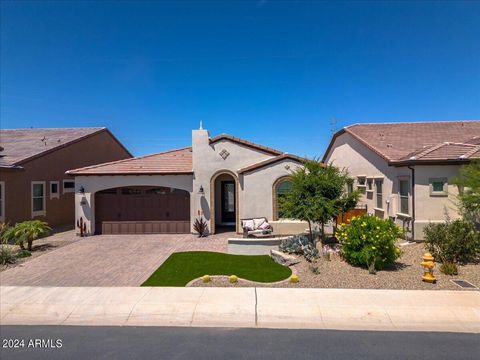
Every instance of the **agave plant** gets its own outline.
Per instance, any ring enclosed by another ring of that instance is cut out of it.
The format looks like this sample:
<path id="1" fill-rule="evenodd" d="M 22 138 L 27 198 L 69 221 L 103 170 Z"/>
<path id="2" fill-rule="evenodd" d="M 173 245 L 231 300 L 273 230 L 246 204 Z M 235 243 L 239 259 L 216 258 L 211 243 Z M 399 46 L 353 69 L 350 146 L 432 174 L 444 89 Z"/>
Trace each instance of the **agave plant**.
<path id="1" fill-rule="evenodd" d="M 29 251 L 32 251 L 32 247 L 33 241 L 37 239 L 45 236 L 49 234 L 50 228 L 47 223 L 39 220 L 31 220 L 18 223 L 13 227 L 10 227 L 3 231 L 2 238 L 3 241 L 15 241 L 15 244 L 19 245 L 22 250 L 26 249 L 25 248 L 25 243 L 27 243 L 27 247 Z"/>
<path id="2" fill-rule="evenodd" d="M 206 236 L 207 232 L 207 222 L 202 218 L 204 217 L 200 217 L 195 220 L 193 227 L 196 232 L 197 232 L 199 237 L 202 237 Z"/>

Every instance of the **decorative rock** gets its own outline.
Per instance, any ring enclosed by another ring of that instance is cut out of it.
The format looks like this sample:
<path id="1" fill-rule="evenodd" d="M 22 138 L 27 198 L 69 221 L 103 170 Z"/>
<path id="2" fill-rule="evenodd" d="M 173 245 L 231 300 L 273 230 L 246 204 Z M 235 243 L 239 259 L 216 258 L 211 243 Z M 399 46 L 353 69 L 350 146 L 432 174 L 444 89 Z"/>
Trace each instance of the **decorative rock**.
<path id="1" fill-rule="evenodd" d="M 202 277 L 202 281 L 205 283 L 207 283 L 211 281 L 211 279 L 209 275 L 205 275 Z"/>
<path id="2" fill-rule="evenodd" d="M 292 275 L 290 278 L 290 282 L 293 283 L 297 283 L 299 282 L 299 278 L 298 275 Z"/>
<path id="3" fill-rule="evenodd" d="M 229 275 L 229 280 L 231 283 L 235 283 L 238 282 L 238 277 L 235 275 L 231 275 L 230 277 Z"/>
<path id="4" fill-rule="evenodd" d="M 271 258 L 277 263 L 284 266 L 290 266 L 299 263 L 300 261 L 298 258 L 292 255 L 286 254 L 280 251 L 275 250 L 271 250 L 270 253 Z"/>

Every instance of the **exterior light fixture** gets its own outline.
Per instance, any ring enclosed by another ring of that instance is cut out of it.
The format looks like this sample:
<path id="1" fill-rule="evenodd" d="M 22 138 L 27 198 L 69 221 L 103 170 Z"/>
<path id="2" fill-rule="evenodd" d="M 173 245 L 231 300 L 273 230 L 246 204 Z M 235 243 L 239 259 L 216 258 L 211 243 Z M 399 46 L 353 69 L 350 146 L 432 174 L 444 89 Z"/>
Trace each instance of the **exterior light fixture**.
<path id="1" fill-rule="evenodd" d="M 79 193 L 84 194 L 85 192 L 85 190 L 83 186 L 80 186 L 79 191 Z"/>
<path id="2" fill-rule="evenodd" d="M 202 185 L 201 184 L 198 192 L 199 195 L 204 195 L 204 189 Z"/>

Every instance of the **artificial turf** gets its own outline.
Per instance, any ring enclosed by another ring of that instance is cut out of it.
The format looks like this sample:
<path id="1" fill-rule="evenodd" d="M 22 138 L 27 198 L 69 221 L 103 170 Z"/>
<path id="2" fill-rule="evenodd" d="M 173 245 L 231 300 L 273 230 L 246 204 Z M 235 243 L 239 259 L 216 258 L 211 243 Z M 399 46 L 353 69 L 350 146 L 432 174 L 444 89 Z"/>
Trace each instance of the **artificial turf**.
<path id="1" fill-rule="evenodd" d="M 280 265 L 275 262 L 267 255 L 234 255 L 214 252 L 197 251 L 185 252 L 173 253 L 141 286 L 175 286 L 182 287 L 192 280 L 207 274 L 210 275 L 235 275 L 241 278 L 259 282 L 275 282 L 288 278 L 291 274 L 291 270 L 287 267 Z"/>

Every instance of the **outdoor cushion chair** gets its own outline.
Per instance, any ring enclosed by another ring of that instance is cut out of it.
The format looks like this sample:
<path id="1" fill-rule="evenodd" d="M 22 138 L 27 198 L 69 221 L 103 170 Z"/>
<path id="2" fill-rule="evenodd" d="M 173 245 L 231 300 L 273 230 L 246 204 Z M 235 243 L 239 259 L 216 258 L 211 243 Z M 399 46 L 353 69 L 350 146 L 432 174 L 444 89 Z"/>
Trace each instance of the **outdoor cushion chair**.
<path id="1" fill-rule="evenodd" d="M 260 234 L 268 234 L 272 233 L 273 229 L 271 225 L 268 222 L 267 218 L 263 217 L 261 218 L 256 218 L 242 219 L 241 221 L 243 232 L 243 237 L 246 238 L 251 235 Z"/>

